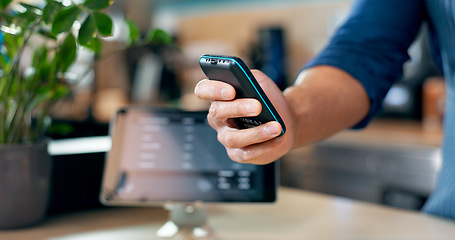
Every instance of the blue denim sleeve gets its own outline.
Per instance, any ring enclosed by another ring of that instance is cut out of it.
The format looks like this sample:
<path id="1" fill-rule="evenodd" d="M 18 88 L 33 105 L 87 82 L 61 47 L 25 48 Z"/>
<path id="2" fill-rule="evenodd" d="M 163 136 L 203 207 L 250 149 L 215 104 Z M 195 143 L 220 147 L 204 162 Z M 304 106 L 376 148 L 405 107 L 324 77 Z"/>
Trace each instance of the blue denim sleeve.
<path id="1" fill-rule="evenodd" d="M 364 87 L 370 99 L 370 110 L 367 116 L 352 128 L 364 128 L 368 123 L 382 108 L 382 101 L 390 87 L 403 73 L 402 64 L 409 59 L 407 50 L 413 41 L 426 15 L 424 0 L 356 0 L 353 5 L 350 15 L 344 24 L 339 28 L 323 51 L 306 65 L 303 69 L 319 65 L 330 65 L 343 70 L 358 80 Z"/>

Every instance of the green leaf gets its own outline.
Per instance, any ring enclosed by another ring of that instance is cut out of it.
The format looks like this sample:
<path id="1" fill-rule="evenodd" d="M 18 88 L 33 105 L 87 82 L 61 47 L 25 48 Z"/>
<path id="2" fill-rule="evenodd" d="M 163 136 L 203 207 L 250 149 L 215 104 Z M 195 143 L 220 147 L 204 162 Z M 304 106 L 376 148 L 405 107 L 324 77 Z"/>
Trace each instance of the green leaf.
<path id="1" fill-rule="evenodd" d="M 11 97 L 18 96 L 15 94 L 18 94 L 18 90 L 19 80 L 17 76 L 16 76 L 14 77 L 13 77 L 10 83 L 9 89 L 9 93 L 8 96 Z"/>
<path id="2" fill-rule="evenodd" d="M 42 18 L 45 23 L 51 23 L 58 11 L 62 9 L 63 7 L 62 3 L 54 1 L 50 1 L 46 6 L 43 11 Z"/>
<path id="3" fill-rule="evenodd" d="M 146 38 L 149 43 L 164 44 L 169 44 L 173 42 L 173 38 L 170 34 L 165 31 L 161 29 L 152 29 L 147 33 Z"/>
<path id="4" fill-rule="evenodd" d="M 35 74 L 36 76 L 34 83 L 31 84 L 34 85 L 39 84 L 40 81 L 41 83 L 43 79 L 45 79 L 49 81 L 49 79 L 51 75 L 51 68 L 50 63 L 46 63 L 44 64 L 40 64 L 36 70 Z"/>
<path id="5" fill-rule="evenodd" d="M 25 88 L 24 93 L 27 94 L 31 94 L 32 97 L 35 93 L 35 90 L 41 85 L 48 81 L 50 77 L 50 64 L 48 60 L 49 50 L 44 44 L 43 46 L 37 48 L 34 52 L 32 59 L 31 66 L 34 70 L 34 73 L 29 76 L 24 87 Z"/>
<path id="6" fill-rule="evenodd" d="M 1 19 L 5 20 L 8 25 L 12 23 L 14 19 L 14 16 L 12 16 L 9 14 L 7 13 L 9 12 L 1 12 L 0 15 Z"/>
<path id="7" fill-rule="evenodd" d="M 24 93 L 30 96 L 32 96 L 36 95 L 36 89 L 38 89 L 41 85 L 46 84 L 53 84 L 54 81 L 51 82 L 50 79 L 51 74 L 50 70 L 50 62 L 46 61 L 43 58 L 40 62 L 34 64 L 38 64 L 34 66 L 33 66 L 35 71 L 34 73 L 27 77 L 29 78 L 25 80 L 26 86 L 24 86 Z"/>
<path id="8" fill-rule="evenodd" d="M 37 31 L 39 34 L 49 39 L 55 40 L 56 42 L 57 38 L 57 37 L 51 33 L 48 29 L 44 28 L 39 28 Z"/>
<path id="9" fill-rule="evenodd" d="M 62 9 L 57 12 L 54 19 L 53 20 L 52 26 L 52 30 L 51 32 L 56 35 L 63 32 L 69 32 L 71 29 L 74 23 L 77 19 L 81 13 L 82 11 L 79 7 L 75 6 L 70 7 Z"/>
<path id="10" fill-rule="evenodd" d="M 57 100 L 67 95 L 70 91 L 70 89 L 66 86 L 63 84 L 59 84 L 55 87 L 53 97 L 54 100 Z"/>
<path id="11" fill-rule="evenodd" d="M 55 54 L 55 56 L 52 60 L 49 65 L 49 71 L 48 82 L 51 83 L 55 83 L 57 80 L 58 71 L 59 67 L 59 53 L 58 50 Z"/>
<path id="12" fill-rule="evenodd" d="M 8 59 L 8 57 L 4 55 L 0 54 L 0 62 L 1 70 L 5 72 L 3 74 L 1 77 L 5 76 L 4 75 L 9 75 L 5 73 L 8 73 L 10 70 L 11 66 L 10 62 L 11 63 Z"/>
<path id="13" fill-rule="evenodd" d="M 9 58 L 14 59 L 14 57 L 16 57 L 18 51 L 19 45 L 16 36 L 8 33 L 4 33 L 4 46 L 6 47 L 7 51 L 8 52 L 6 52 L 9 57 Z"/>
<path id="14" fill-rule="evenodd" d="M 17 14 L 17 15 L 14 20 L 15 25 L 22 28 L 23 29 L 28 28 L 28 26 L 35 22 L 39 15 L 38 15 L 33 11 L 25 11 L 25 12 Z"/>
<path id="15" fill-rule="evenodd" d="M 98 12 L 95 12 L 94 15 L 95 20 L 98 30 L 99 33 L 104 36 L 111 36 L 113 31 L 113 22 L 111 18 L 106 14 Z"/>
<path id="16" fill-rule="evenodd" d="M 13 0 L 0 0 L 0 9 L 6 9 L 8 6 L 12 1 Z"/>
<path id="17" fill-rule="evenodd" d="M 82 45 L 86 48 L 96 53 L 97 54 L 101 53 L 102 49 L 102 43 L 100 39 L 96 38 L 94 38 L 94 39 L 85 45 Z"/>
<path id="18" fill-rule="evenodd" d="M 49 84 L 47 85 L 43 85 L 39 87 L 36 91 L 36 94 L 39 95 L 43 95 L 47 93 L 52 91 L 51 85 L 50 87 Z"/>
<path id="19" fill-rule="evenodd" d="M 33 66 L 38 69 L 41 66 L 39 65 L 44 65 L 47 63 L 48 51 L 47 47 L 43 46 L 38 48 L 37 48 L 34 53 L 32 60 L 32 66 Z"/>
<path id="20" fill-rule="evenodd" d="M 29 4 L 23 3 L 19 3 L 21 6 L 27 9 L 27 11 L 39 11 L 36 13 L 41 12 L 42 12 L 42 9 L 37 6 L 34 6 Z"/>
<path id="21" fill-rule="evenodd" d="M 61 135 L 65 136 L 70 134 L 74 132 L 75 130 L 75 128 L 71 125 L 67 123 L 52 123 L 50 127 L 46 130 L 46 134 L 53 135 Z"/>
<path id="22" fill-rule="evenodd" d="M 77 49 L 76 40 L 73 34 L 68 34 L 60 48 L 57 53 L 58 63 L 62 72 L 66 72 L 75 60 L 76 58 Z"/>
<path id="23" fill-rule="evenodd" d="M 78 40 L 79 44 L 83 45 L 87 45 L 90 42 L 95 38 L 96 38 L 97 28 L 95 20 L 93 16 L 93 15 L 90 14 L 85 20 L 81 27 L 79 31 Z"/>
<path id="24" fill-rule="evenodd" d="M 7 80 L 6 77 L 8 76 L 4 76 L 0 77 L 0 96 L 4 94 L 3 93 L 5 90 L 5 88 Z"/>
<path id="25" fill-rule="evenodd" d="M 53 95 L 52 91 L 48 90 L 44 90 L 46 91 L 40 91 L 30 102 L 27 106 L 25 111 L 27 112 L 27 113 L 32 111 L 41 104 L 51 99 L 52 99 Z"/>
<path id="26" fill-rule="evenodd" d="M 114 1 L 112 0 L 86 0 L 84 4 L 84 6 L 92 10 L 101 10 L 106 8 L 113 4 Z"/>
<path id="27" fill-rule="evenodd" d="M 129 40 L 132 44 L 140 39 L 140 30 L 138 26 L 132 20 L 128 19 L 127 18 L 126 22 L 129 28 Z"/>

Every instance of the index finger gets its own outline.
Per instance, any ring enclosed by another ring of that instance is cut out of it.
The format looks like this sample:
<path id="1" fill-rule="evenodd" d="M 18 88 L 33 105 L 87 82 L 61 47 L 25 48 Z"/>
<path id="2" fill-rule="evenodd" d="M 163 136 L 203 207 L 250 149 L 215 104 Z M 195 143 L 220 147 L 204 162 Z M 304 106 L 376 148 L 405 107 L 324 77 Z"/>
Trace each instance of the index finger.
<path id="1" fill-rule="evenodd" d="M 231 85 L 224 82 L 213 80 L 204 79 L 199 82 L 198 83 L 195 88 L 194 92 L 197 97 L 204 100 L 218 101 L 222 101 L 233 100 L 235 97 L 235 89 Z"/>

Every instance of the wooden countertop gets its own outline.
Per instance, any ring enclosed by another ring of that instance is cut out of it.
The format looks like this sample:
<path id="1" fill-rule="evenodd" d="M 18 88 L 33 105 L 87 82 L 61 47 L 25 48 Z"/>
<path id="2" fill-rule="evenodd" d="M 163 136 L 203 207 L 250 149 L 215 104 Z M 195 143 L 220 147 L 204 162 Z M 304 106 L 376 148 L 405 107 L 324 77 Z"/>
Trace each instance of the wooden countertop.
<path id="1" fill-rule="evenodd" d="M 330 140 L 357 141 L 378 143 L 379 142 L 389 142 L 403 144 L 411 144 L 433 146 L 440 146 L 443 137 L 441 131 L 432 131 L 424 130 L 421 123 L 416 121 L 396 120 L 390 120 L 378 119 L 371 122 L 365 129 L 355 130 L 347 130 L 333 136 Z"/>
<path id="2" fill-rule="evenodd" d="M 287 239 L 291 240 L 310 239 L 424 239 L 430 240 L 447 239 L 455 236 L 455 221 L 433 217 L 416 212 L 390 208 L 377 205 L 287 188 L 280 188 L 279 193 L 279 200 L 274 204 L 218 204 L 208 205 L 209 223 L 214 232 L 213 236 L 203 239 L 274 239 Z M 0 239 L 16 240 L 41 239 L 66 240 L 76 240 L 107 239 L 111 240 L 124 239 L 158 239 L 155 234 L 157 230 L 167 219 L 167 212 L 161 208 L 105 208 L 87 211 L 71 213 L 50 217 L 41 224 L 31 228 L 6 231 L 0 231 Z M 194 239 L 188 232 L 184 231 L 172 239 Z"/>

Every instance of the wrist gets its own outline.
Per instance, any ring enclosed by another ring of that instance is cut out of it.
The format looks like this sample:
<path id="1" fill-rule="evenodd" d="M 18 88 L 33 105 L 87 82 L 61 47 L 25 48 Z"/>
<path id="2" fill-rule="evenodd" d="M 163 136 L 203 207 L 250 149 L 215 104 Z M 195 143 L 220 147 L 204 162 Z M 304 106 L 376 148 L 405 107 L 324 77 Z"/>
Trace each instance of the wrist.
<path id="1" fill-rule="evenodd" d="M 294 85 L 287 88 L 283 93 L 286 103 L 288 107 L 289 116 L 289 120 L 292 124 L 292 127 L 289 127 L 287 130 L 291 136 L 292 142 L 292 149 L 302 146 L 310 142 L 304 139 L 301 133 L 303 128 L 303 124 L 302 123 L 305 118 L 305 102 L 301 101 L 302 89 L 298 86 Z"/>

